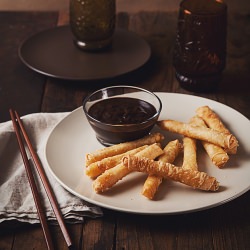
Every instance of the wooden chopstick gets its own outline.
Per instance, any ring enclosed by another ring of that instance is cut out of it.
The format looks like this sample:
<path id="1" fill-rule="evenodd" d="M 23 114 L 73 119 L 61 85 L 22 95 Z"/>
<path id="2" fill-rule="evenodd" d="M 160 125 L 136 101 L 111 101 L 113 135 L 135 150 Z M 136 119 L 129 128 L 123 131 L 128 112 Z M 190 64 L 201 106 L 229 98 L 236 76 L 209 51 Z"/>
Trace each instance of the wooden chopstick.
<path id="1" fill-rule="evenodd" d="M 42 166 L 38 156 L 33 147 L 27 133 L 18 113 L 15 111 L 14 115 L 13 115 L 13 111 L 10 111 L 16 120 L 23 135 L 25 141 L 27 145 L 38 172 L 51 205 L 57 220 L 62 232 L 68 247 L 71 248 L 73 245 L 69 234 L 67 229 L 61 212 L 55 196 L 44 170 Z M 16 122 L 15 125 L 17 125 Z"/>
<path id="2" fill-rule="evenodd" d="M 25 168 L 32 192 L 32 193 L 35 203 L 38 213 L 38 214 L 42 227 L 48 249 L 54 249 L 51 236 L 46 218 L 46 216 L 39 198 L 39 193 L 37 189 L 34 177 L 32 173 L 31 167 L 29 163 L 27 155 L 25 149 L 18 126 L 16 122 L 15 116 L 12 110 L 10 110 L 10 114 L 14 129 L 15 132 L 22 157 L 25 167 Z"/>

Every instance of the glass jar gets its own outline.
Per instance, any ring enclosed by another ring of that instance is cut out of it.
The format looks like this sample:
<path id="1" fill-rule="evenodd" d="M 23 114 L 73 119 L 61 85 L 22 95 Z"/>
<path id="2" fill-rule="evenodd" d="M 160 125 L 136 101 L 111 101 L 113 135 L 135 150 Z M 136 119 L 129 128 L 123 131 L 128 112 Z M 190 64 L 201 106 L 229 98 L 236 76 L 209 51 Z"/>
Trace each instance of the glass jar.
<path id="1" fill-rule="evenodd" d="M 114 31 L 115 27 L 115 23 L 116 5 L 115 0 L 70 0 L 70 23 L 71 29 L 75 39 L 74 40 L 75 43 L 80 49 L 92 51 L 99 50 L 111 45 Z"/>
<path id="2" fill-rule="evenodd" d="M 179 15 L 173 62 L 176 72 L 176 77 L 182 87 L 190 91 L 199 92 L 205 92 L 215 90 L 220 82 L 226 62 L 226 46 L 227 24 L 227 8 L 226 4 L 219 0 L 183 0 L 180 5 Z"/>

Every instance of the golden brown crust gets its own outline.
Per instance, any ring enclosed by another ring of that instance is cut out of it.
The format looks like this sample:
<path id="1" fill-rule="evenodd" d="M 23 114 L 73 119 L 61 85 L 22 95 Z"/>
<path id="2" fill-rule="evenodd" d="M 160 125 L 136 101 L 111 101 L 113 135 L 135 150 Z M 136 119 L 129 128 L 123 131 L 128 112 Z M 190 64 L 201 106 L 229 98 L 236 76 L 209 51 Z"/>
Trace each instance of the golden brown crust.
<path id="1" fill-rule="evenodd" d="M 202 106 L 196 109 L 196 114 L 201 118 L 204 120 L 208 127 L 220 132 L 227 133 L 225 134 L 231 135 L 236 142 L 237 140 L 235 136 L 229 131 L 223 123 L 218 115 L 208 106 Z M 236 154 L 238 145 L 238 143 L 233 147 L 227 149 L 227 152 L 231 154 Z"/>
<path id="2" fill-rule="evenodd" d="M 163 163 L 168 162 L 172 163 L 175 159 L 179 153 L 182 148 L 182 147 L 181 143 L 177 140 L 173 140 L 175 141 L 170 141 L 165 147 L 163 150 L 164 152 L 163 154 L 159 156 L 157 160 L 160 161 L 165 162 Z M 141 194 L 150 199 L 153 199 L 161 183 L 163 178 L 160 176 L 153 175 L 149 175 L 146 180 L 143 186 L 142 192 L 143 193 Z"/>
<path id="3" fill-rule="evenodd" d="M 95 192 L 99 193 L 103 192 L 107 190 L 113 186 L 120 180 L 131 172 L 128 168 L 123 165 L 123 163 L 121 163 L 116 166 L 112 168 L 107 170 L 96 179 L 93 183 L 93 187 L 95 191 Z M 136 154 L 136 156 L 141 157 L 146 157 L 150 159 L 154 159 L 163 153 L 163 151 L 159 146 L 158 144 L 152 144 Z"/>
<path id="4" fill-rule="evenodd" d="M 86 175 L 93 179 L 100 175 L 101 174 L 106 170 L 111 168 L 117 165 L 121 162 L 122 157 L 129 154 L 133 155 L 146 148 L 148 146 L 146 145 L 145 145 L 138 148 L 130 150 L 125 153 L 109 157 L 105 158 L 101 160 L 90 164 L 85 170 Z"/>
<path id="5" fill-rule="evenodd" d="M 183 142 L 183 161 L 182 168 L 192 170 L 198 170 L 197 157 L 197 152 L 196 139 L 185 136 L 184 135 Z M 191 118 L 189 122 L 189 124 L 194 125 L 194 121 L 195 122 L 193 118 Z"/>
<path id="6" fill-rule="evenodd" d="M 187 169 L 194 170 L 198 170 L 197 157 L 197 153 L 196 140 L 192 138 L 186 137 L 184 137 L 183 140 L 183 161 L 182 168 Z"/>
<path id="7" fill-rule="evenodd" d="M 203 141 L 202 140 L 202 144 L 204 148 L 211 160 L 213 164 L 220 168 L 221 168 L 226 164 L 229 159 L 227 152 L 220 147 L 216 145 Z M 202 118 L 196 116 L 194 117 L 193 118 L 193 122 L 198 126 L 206 127 L 207 126 Z"/>
<path id="8" fill-rule="evenodd" d="M 167 162 L 172 163 L 176 158 L 180 152 L 183 148 L 182 144 L 177 139 L 172 141 L 171 141 L 163 148 L 164 153 L 157 158 L 158 161 Z"/>
<path id="9" fill-rule="evenodd" d="M 221 132 L 223 131 L 230 134 L 230 132 L 225 126 L 222 122 L 218 115 L 208 106 L 202 106 L 196 109 L 196 114 L 206 122 L 207 126 Z"/>
<path id="10" fill-rule="evenodd" d="M 219 184 L 216 178 L 210 176 L 203 172 L 187 170 L 180 167 L 177 167 L 172 164 L 168 163 L 164 163 L 157 161 L 147 159 L 149 158 L 145 158 L 134 156 L 124 156 L 123 159 L 123 163 L 129 170 L 134 171 L 144 172 L 153 175 L 161 176 L 164 178 L 169 178 L 175 181 L 177 181 L 197 189 L 208 191 L 215 191 L 219 189 Z"/>
<path id="11" fill-rule="evenodd" d="M 209 142 L 222 147 L 226 149 L 232 149 L 238 146 L 238 142 L 235 137 L 230 134 L 229 134 L 222 132 L 217 131 L 213 129 L 204 127 L 196 126 L 190 124 L 177 121 L 173 120 L 161 120 L 163 121 L 158 121 L 157 123 L 162 129 L 181 134 L 185 136 Z"/>
<path id="12" fill-rule="evenodd" d="M 149 135 L 137 140 L 129 142 L 122 143 L 115 145 L 109 147 L 103 148 L 92 153 L 87 154 L 85 158 L 85 163 L 88 167 L 91 163 L 102 160 L 102 159 L 116 155 L 124 153 L 128 151 L 144 145 L 148 145 L 162 141 L 164 138 L 163 134 L 157 133 L 153 133 Z"/>
<path id="13" fill-rule="evenodd" d="M 142 191 L 142 195 L 143 195 L 149 199 L 153 199 L 161 183 L 162 183 L 163 177 L 158 176 L 154 175 L 148 175 L 148 176 L 145 182 L 144 183 Z"/>

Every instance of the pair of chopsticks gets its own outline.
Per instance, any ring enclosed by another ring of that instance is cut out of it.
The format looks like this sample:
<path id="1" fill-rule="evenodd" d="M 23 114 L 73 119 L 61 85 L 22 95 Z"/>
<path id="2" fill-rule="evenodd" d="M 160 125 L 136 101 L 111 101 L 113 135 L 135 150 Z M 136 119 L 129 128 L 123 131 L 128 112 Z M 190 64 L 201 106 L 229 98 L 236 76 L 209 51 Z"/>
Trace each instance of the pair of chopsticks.
<path id="1" fill-rule="evenodd" d="M 55 215 L 64 237 L 68 247 L 71 248 L 72 246 L 72 242 L 68 232 L 61 212 L 55 196 L 46 175 L 44 170 L 41 164 L 38 156 L 33 148 L 33 147 L 27 133 L 21 120 L 17 112 L 10 109 L 9 111 L 20 150 L 29 182 L 31 187 L 32 193 L 38 213 L 42 228 L 45 238 L 48 249 L 52 250 L 54 248 L 46 217 L 46 215 L 43 209 L 42 203 L 39 197 L 39 193 L 37 189 L 35 181 L 25 148 L 22 137 L 20 132 L 22 132 L 23 137 L 25 141 L 36 167 L 37 172 L 38 172 L 43 185 L 51 205 Z"/>

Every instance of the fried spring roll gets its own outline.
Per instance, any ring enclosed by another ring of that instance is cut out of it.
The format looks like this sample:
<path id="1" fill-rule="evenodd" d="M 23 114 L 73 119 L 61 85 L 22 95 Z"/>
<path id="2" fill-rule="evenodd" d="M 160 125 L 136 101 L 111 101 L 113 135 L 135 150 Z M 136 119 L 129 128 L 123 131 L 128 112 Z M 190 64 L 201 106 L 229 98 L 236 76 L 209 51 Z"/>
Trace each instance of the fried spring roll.
<path id="1" fill-rule="evenodd" d="M 113 186 L 120 180 L 127 175 L 133 171 L 130 170 L 121 163 L 114 167 L 105 171 L 104 173 L 97 177 L 97 179 L 93 182 L 93 186 L 94 190 L 96 193 L 100 193 L 105 191 L 109 189 Z M 154 159 L 160 155 L 163 154 L 163 150 L 160 148 L 158 144 L 152 144 L 143 150 L 137 153 L 136 156 L 141 157 L 146 157 L 150 159 Z"/>
<path id="2" fill-rule="evenodd" d="M 196 170 L 196 171 L 198 170 L 197 157 L 197 152 L 196 139 L 188 137 L 185 136 L 183 139 L 183 147 L 184 151 L 183 158 L 183 162 L 182 167 L 185 169 Z M 189 124 L 194 125 L 194 122 L 192 117 L 189 122 Z"/>
<path id="3" fill-rule="evenodd" d="M 238 146 L 238 142 L 235 138 L 235 137 L 230 134 L 228 134 L 224 132 L 220 132 L 210 128 L 204 127 L 195 126 L 190 124 L 177 121 L 173 120 L 164 120 L 157 122 L 157 123 L 162 129 L 181 134 L 185 136 L 209 142 L 222 147 L 225 149 L 232 149 Z"/>
<path id="4" fill-rule="evenodd" d="M 227 152 L 220 147 L 216 145 L 203 141 L 202 140 L 202 144 L 204 148 L 211 160 L 213 164 L 220 168 L 222 168 L 226 163 L 229 159 Z M 197 116 L 196 116 L 194 117 L 193 118 L 193 122 L 198 126 L 207 127 L 203 119 Z"/>
<path id="5" fill-rule="evenodd" d="M 219 184 L 215 177 L 212 177 L 207 174 L 203 172 L 195 171 L 184 169 L 182 167 L 178 167 L 172 164 L 168 163 L 163 163 L 159 161 L 156 161 L 145 158 L 134 156 L 128 156 L 123 157 L 123 164 L 131 171 L 137 171 L 160 176 L 171 179 L 174 181 L 180 182 L 196 189 L 199 189 L 207 191 L 217 191 L 219 188 Z"/>
<path id="6" fill-rule="evenodd" d="M 177 139 L 173 141 L 171 141 L 166 145 L 164 149 L 162 150 L 165 152 L 156 159 L 159 161 L 172 163 L 178 155 L 182 149 L 183 147 L 181 143 Z"/>
<path id="7" fill-rule="evenodd" d="M 142 192 L 142 196 L 143 195 L 149 199 L 153 199 L 161 183 L 162 183 L 163 177 L 154 175 L 148 175 L 148 176 L 143 186 Z M 170 141 L 165 147 L 163 150 L 165 152 L 160 156 L 159 156 L 157 160 L 165 163 L 167 162 L 172 163 L 175 159 L 179 153 L 182 148 L 182 147 L 181 143 L 177 140 L 173 140 L 175 141 Z"/>
<path id="8" fill-rule="evenodd" d="M 188 137 L 184 137 L 183 140 L 183 161 L 182 168 L 192 170 L 198 170 L 197 158 L 197 154 L 196 139 L 195 139 Z"/>
<path id="9" fill-rule="evenodd" d="M 128 151 L 144 145 L 148 145 L 160 142 L 164 139 L 163 135 L 159 133 L 153 133 L 149 135 L 137 140 L 129 142 L 122 143 L 115 145 L 109 147 L 103 148 L 92 153 L 87 154 L 85 160 L 86 166 L 89 166 L 91 163 L 102 160 L 102 159 L 127 152 Z"/>
<path id="10" fill-rule="evenodd" d="M 234 140 L 237 141 L 237 140 L 234 135 L 231 134 L 231 133 L 226 127 L 223 123 L 218 115 L 208 106 L 203 106 L 196 109 L 196 114 L 201 118 L 204 120 L 208 127 L 218 131 L 221 132 L 225 133 L 234 137 Z M 227 149 L 227 152 L 231 154 L 236 154 L 237 150 L 238 144 L 234 147 Z"/>
<path id="11" fill-rule="evenodd" d="M 125 153 L 109 157 L 103 159 L 99 161 L 93 163 L 88 166 L 85 171 L 86 175 L 94 179 L 95 178 L 101 174 L 106 170 L 111 168 L 119 164 L 120 163 L 123 156 L 130 154 L 133 155 L 139 152 L 147 147 L 149 145 L 145 145 L 138 148 L 130 150 Z"/>

